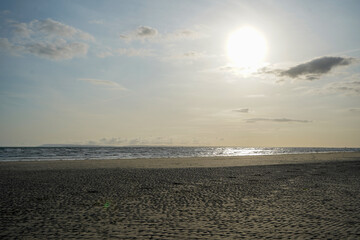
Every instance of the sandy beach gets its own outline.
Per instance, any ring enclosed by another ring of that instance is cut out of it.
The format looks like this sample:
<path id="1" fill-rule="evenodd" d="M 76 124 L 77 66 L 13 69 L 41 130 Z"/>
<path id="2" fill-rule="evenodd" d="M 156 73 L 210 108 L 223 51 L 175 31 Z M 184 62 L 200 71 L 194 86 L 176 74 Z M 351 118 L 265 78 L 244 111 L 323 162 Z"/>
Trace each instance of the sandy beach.
<path id="1" fill-rule="evenodd" d="M 322 154 L 313 154 L 219 158 L 155 159 L 66 161 L 0 162 L 1 205 L 0 222 L 0 239 L 7 239 L 254 239 L 360 239 L 360 153 L 336 153 Z"/>

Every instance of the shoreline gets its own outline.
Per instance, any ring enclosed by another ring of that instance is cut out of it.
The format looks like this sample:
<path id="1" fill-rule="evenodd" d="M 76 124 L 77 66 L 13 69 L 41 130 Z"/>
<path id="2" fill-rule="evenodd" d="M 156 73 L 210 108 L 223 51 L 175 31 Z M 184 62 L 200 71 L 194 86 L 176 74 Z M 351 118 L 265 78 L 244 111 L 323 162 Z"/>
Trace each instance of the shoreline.
<path id="1" fill-rule="evenodd" d="M 213 168 L 220 167 L 255 166 L 293 164 L 295 164 L 329 162 L 350 161 L 360 161 L 360 152 L 334 152 L 330 153 L 318 153 L 296 154 L 266 155 L 260 155 L 228 157 L 196 157 L 174 158 L 146 158 L 124 159 L 85 160 L 53 160 L 17 161 L 8 161 L 0 162 L 0 169 L 4 169 L 13 170 L 17 169 L 22 170 L 36 170 L 59 169 L 85 169 L 108 168 L 205 168 L 209 167 Z"/>

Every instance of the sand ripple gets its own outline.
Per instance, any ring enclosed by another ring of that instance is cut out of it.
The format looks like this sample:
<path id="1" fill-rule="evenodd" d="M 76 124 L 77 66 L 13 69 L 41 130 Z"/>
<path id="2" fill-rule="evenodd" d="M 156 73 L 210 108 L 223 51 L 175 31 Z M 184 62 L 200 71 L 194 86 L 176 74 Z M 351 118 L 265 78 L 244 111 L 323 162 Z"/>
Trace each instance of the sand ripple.
<path id="1" fill-rule="evenodd" d="M 287 238 L 298 239 L 360 239 L 360 162 L 346 162 L 267 166 L 232 167 L 226 168 L 151 169 L 103 169 L 22 171 L 0 170 L 1 197 L 0 234 L 1 239 L 68 239 L 72 238 L 87 239 L 237 239 L 282 239 Z"/>

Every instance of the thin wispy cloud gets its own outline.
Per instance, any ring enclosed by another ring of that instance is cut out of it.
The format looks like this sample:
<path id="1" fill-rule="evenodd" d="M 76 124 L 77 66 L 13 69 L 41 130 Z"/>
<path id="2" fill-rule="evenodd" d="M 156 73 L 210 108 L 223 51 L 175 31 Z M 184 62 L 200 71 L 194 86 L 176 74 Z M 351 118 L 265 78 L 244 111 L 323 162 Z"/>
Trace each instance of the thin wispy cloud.
<path id="1" fill-rule="evenodd" d="M 172 42 L 170 41 L 187 40 L 191 40 L 201 38 L 205 36 L 205 35 L 197 31 L 188 29 L 179 29 L 169 33 L 160 33 L 158 29 L 152 27 L 146 26 L 139 26 L 138 28 L 132 31 L 126 33 L 120 34 L 120 38 L 124 40 L 129 42 L 137 40 L 144 41 L 151 41 L 160 42 L 167 41 Z"/>
<path id="2" fill-rule="evenodd" d="M 114 56 L 119 56 L 138 57 L 143 57 L 154 56 L 155 54 L 153 50 L 152 49 L 138 48 L 121 48 L 117 49 L 108 49 L 97 54 L 98 57 L 103 58 Z"/>
<path id="3" fill-rule="evenodd" d="M 358 81 L 341 82 L 337 82 L 326 85 L 322 90 L 322 92 L 329 93 L 337 93 L 345 95 L 360 95 L 360 80 Z"/>
<path id="4" fill-rule="evenodd" d="M 189 40 L 201 38 L 205 36 L 206 35 L 202 34 L 198 31 L 191 30 L 187 29 L 181 29 L 179 30 L 175 30 L 174 32 L 165 34 L 162 35 L 162 39 L 166 41 L 170 41 L 185 40 Z"/>
<path id="5" fill-rule="evenodd" d="M 114 51 L 115 54 L 121 56 L 121 55 L 130 56 L 152 56 L 154 55 L 153 50 L 149 49 L 145 49 L 141 48 L 140 49 L 128 48 L 121 48 L 119 49 L 114 50 Z"/>
<path id="6" fill-rule="evenodd" d="M 0 15 L 7 15 L 11 14 L 11 11 L 7 10 L 2 10 L 1 12 L 0 10 Z"/>
<path id="7" fill-rule="evenodd" d="M 232 110 L 233 112 L 242 113 L 249 113 L 249 109 L 247 108 L 242 108 L 238 109 Z"/>
<path id="8" fill-rule="evenodd" d="M 99 140 L 95 141 L 93 140 L 86 142 L 86 144 L 96 145 L 115 146 L 124 146 L 151 145 L 172 145 L 174 142 L 173 138 L 169 137 L 137 137 L 131 138 L 115 137 L 112 137 L 108 138 L 103 138 Z"/>
<path id="9" fill-rule="evenodd" d="M 111 137 L 113 138 L 104 138 L 100 139 L 97 143 L 96 141 L 97 144 L 108 145 L 120 145 L 126 143 L 127 143 L 128 140 L 125 138 L 115 137 Z"/>
<path id="10" fill-rule="evenodd" d="M 312 121 L 306 120 L 289 119 L 287 118 L 253 118 L 249 119 L 246 119 L 246 122 L 250 123 L 263 122 L 269 122 L 286 123 L 309 123 Z"/>
<path id="11" fill-rule="evenodd" d="M 114 54 L 112 50 L 105 50 L 107 51 L 102 51 L 98 53 L 97 52 L 97 57 L 102 58 L 104 58 L 114 56 Z"/>
<path id="12" fill-rule="evenodd" d="M 185 52 L 182 56 L 186 58 L 198 58 L 203 56 L 205 55 L 199 52 L 193 51 L 188 51 L 190 52 Z"/>
<path id="13" fill-rule="evenodd" d="M 92 20 L 88 22 L 91 24 L 97 24 L 101 25 L 104 24 L 104 20 Z"/>
<path id="14" fill-rule="evenodd" d="M 249 95 L 245 95 L 244 98 L 264 98 L 267 96 L 264 94 L 253 94 Z"/>
<path id="15" fill-rule="evenodd" d="M 94 85 L 100 85 L 105 86 L 110 88 L 119 90 L 126 91 L 127 89 L 121 85 L 117 83 L 112 81 L 99 79 L 87 78 L 79 78 L 78 80 L 82 81 L 87 82 Z"/>
<path id="16" fill-rule="evenodd" d="M 188 52 L 179 53 L 175 53 L 161 58 L 164 60 L 196 60 L 205 58 L 209 58 L 213 57 L 205 53 L 197 51 L 186 51 Z"/>
<path id="17" fill-rule="evenodd" d="M 348 110 L 351 112 L 356 113 L 360 113 L 360 108 L 352 108 Z"/>
<path id="18" fill-rule="evenodd" d="M 312 96 L 321 95 L 334 95 L 345 96 L 349 97 L 360 96 L 360 80 L 352 80 L 344 81 L 345 80 L 337 82 L 332 82 L 324 85 L 320 87 L 301 87 L 296 90 L 298 90 L 303 93 L 307 95 L 314 95 Z M 348 78 L 345 79 L 352 79 L 352 77 Z"/>

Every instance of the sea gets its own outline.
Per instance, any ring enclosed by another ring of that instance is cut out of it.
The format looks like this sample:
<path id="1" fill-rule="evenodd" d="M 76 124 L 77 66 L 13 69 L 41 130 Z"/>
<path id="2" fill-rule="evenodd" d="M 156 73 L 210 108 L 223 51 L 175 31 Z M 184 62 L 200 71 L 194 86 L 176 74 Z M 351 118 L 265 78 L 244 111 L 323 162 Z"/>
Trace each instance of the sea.
<path id="1" fill-rule="evenodd" d="M 81 146 L 71 147 L 62 146 L 60 147 L 0 147 L 0 162 L 9 161 L 42 161 L 65 160 L 78 160 L 125 159 L 150 158 L 175 158 L 198 157 L 227 157 L 240 156 L 263 155 L 297 154 L 318 153 L 347 152 L 360 152 L 360 148 L 311 148 L 305 147 L 301 148 L 277 147 L 270 148 L 256 147 L 173 147 L 101 147 L 85 147 Z"/>

